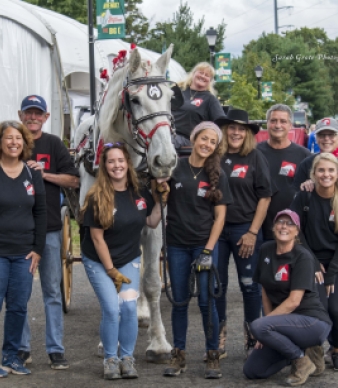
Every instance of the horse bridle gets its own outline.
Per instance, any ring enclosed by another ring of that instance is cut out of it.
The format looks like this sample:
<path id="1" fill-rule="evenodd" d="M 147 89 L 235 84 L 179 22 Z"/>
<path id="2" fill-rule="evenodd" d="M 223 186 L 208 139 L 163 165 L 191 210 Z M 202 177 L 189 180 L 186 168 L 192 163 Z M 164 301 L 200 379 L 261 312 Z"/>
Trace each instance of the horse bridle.
<path id="1" fill-rule="evenodd" d="M 170 111 L 161 111 L 146 115 L 136 119 L 134 116 L 131 105 L 129 87 L 132 86 L 141 86 L 148 85 L 172 82 L 161 76 L 154 76 L 152 77 L 141 77 L 131 80 L 127 79 L 122 92 L 122 107 L 127 111 L 130 116 L 132 125 L 132 134 L 133 138 L 143 149 L 147 150 L 154 135 L 159 128 L 165 126 L 169 126 L 171 134 L 175 133 L 174 117 L 172 115 Z M 166 121 L 162 121 L 156 124 L 152 129 L 148 135 L 138 125 L 146 120 L 150 120 L 159 116 L 165 116 L 169 118 L 170 124 Z M 176 83 L 173 88 L 174 94 L 173 98 L 177 100 L 177 107 L 183 103 L 183 96 L 182 99 L 178 93 L 182 93 Z"/>

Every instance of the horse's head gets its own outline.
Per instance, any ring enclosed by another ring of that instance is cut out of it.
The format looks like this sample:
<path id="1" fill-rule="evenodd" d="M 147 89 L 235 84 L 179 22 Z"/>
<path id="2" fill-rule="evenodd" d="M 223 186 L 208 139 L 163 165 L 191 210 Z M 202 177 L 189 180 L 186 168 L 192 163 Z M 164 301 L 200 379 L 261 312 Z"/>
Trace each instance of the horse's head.
<path id="1" fill-rule="evenodd" d="M 173 92 L 165 79 L 165 75 L 170 59 L 173 48 L 172 44 L 167 51 L 154 63 L 142 60 L 137 48 L 131 53 L 128 66 L 117 71 L 111 79 L 104 106 L 107 102 L 108 97 L 120 96 L 120 103 L 115 105 L 122 105 L 124 109 L 123 115 L 113 114 L 112 110 L 102 109 L 100 116 L 100 125 L 105 140 L 113 136 L 107 136 L 107 131 L 104 127 L 108 120 L 116 133 L 129 144 L 129 150 L 136 150 L 146 154 L 148 168 L 150 173 L 157 178 L 165 178 L 170 176 L 177 163 L 177 156 L 171 140 L 172 128 L 171 103 Z M 119 85 L 114 79 L 119 72 Z M 140 159 L 137 155 L 133 160 Z"/>

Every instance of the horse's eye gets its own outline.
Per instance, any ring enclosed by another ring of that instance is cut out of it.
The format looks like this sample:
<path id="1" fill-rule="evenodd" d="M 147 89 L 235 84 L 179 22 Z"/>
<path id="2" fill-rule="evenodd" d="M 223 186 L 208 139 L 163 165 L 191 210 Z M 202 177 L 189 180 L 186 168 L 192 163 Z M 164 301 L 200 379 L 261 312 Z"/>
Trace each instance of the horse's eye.
<path id="1" fill-rule="evenodd" d="M 140 102 L 139 98 L 138 97 L 134 97 L 129 100 L 135 105 L 141 105 Z"/>

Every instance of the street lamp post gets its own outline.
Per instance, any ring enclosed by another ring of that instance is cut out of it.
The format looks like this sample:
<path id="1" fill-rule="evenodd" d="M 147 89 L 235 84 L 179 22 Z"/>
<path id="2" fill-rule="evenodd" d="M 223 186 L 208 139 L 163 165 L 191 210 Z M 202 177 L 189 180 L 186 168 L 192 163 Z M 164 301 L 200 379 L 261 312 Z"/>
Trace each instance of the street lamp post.
<path id="1" fill-rule="evenodd" d="M 258 86 L 258 90 L 257 99 L 259 100 L 261 97 L 261 81 L 263 73 L 263 68 L 259 65 L 254 68 L 256 69 L 254 69 L 257 80 Z"/>
<path id="2" fill-rule="evenodd" d="M 206 31 L 206 37 L 208 42 L 210 53 L 210 64 L 213 65 L 213 56 L 215 49 L 216 42 L 217 36 L 217 31 L 212 27 L 210 27 L 210 29 Z"/>

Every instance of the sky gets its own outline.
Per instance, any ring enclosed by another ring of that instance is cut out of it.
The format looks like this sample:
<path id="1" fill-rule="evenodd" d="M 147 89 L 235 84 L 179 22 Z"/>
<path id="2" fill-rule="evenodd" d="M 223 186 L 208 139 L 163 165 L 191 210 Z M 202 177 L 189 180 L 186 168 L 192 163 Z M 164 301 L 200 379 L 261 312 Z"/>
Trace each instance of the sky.
<path id="1" fill-rule="evenodd" d="M 226 24 L 226 29 L 224 45 L 224 52 L 228 52 L 235 56 L 241 55 L 243 46 L 252 40 L 256 40 L 263 32 L 268 33 L 275 31 L 274 10 L 274 0 L 238 0 L 234 1 L 226 0 L 183 0 L 183 2 L 187 1 L 194 16 L 195 22 L 204 16 L 205 20 L 204 26 L 206 30 L 211 26 L 215 27 L 222 22 L 222 18 Z M 278 12 L 278 25 L 281 26 L 280 32 L 292 29 L 303 27 L 313 28 L 317 27 L 324 28 L 329 38 L 334 40 L 338 35 L 338 0 L 278 0 L 277 3 L 278 8 L 290 6 L 294 7 L 290 9 L 280 9 Z M 140 7 L 144 15 L 151 20 L 151 25 L 154 26 L 156 22 L 162 22 L 172 20 L 173 15 L 179 8 L 180 0 L 143 0 L 143 3 Z M 281 27 L 286 25 L 292 25 L 292 27 Z"/>

